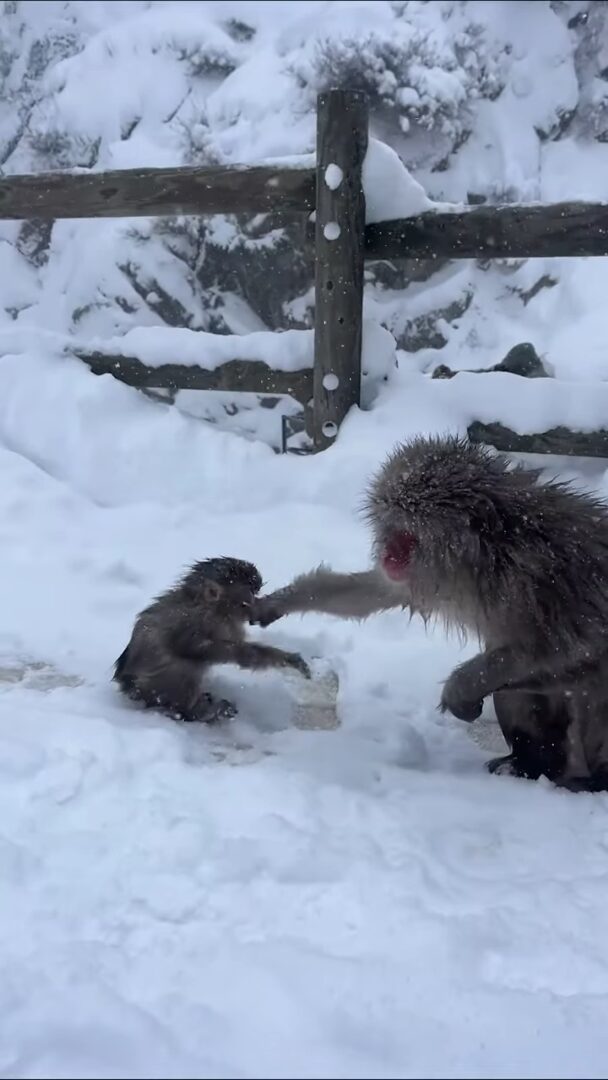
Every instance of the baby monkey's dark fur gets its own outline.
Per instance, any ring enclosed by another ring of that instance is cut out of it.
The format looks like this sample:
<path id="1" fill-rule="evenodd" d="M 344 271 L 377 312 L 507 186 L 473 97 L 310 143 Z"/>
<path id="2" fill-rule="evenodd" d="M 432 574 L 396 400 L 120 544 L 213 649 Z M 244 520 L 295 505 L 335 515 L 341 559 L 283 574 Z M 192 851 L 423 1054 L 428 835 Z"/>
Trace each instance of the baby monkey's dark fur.
<path id="1" fill-rule="evenodd" d="M 178 583 L 159 596 L 137 616 L 130 642 L 115 664 L 114 679 L 127 697 L 149 708 L 159 709 L 177 720 L 210 722 L 234 716 L 237 710 L 229 701 L 215 701 L 203 687 L 203 679 L 210 666 L 218 664 L 234 664 L 251 669 L 292 667 L 308 677 L 310 673 L 303 659 L 297 654 L 245 640 L 245 624 L 250 621 L 255 597 L 263 583 L 256 567 L 247 561 L 224 557 L 197 562 Z"/>
<path id="2" fill-rule="evenodd" d="M 256 602 L 256 618 L 263 626 L 290 612 L 320 611 L 349 618 L 366 618 L 370 613 L 401 607 L 446 620 L 446 624 L 478 636 L 484 650 L 454 670 L 443 687 L 440 707 L 469 722 L 480 715 L 485 697 L 493 696 L 498 719 L 511 753 L 488 763 L 489 769 L 537 779 L 541 775 L 574 790 L 608 790 L 608 506 L 598 499 L 557 481 L 542 482 L 540 472 L 513 466 L 506 458 L 461 439 L 447 438 L 416 439 L 395 449 L 370 485 L 365 509 L 373 531 L 374 566 L 363 573 L 337 574 L 322 567 L 295 580 L 291 585 Z M 402 577 L 397 581 L 390 568 L 406 543 Z"/>

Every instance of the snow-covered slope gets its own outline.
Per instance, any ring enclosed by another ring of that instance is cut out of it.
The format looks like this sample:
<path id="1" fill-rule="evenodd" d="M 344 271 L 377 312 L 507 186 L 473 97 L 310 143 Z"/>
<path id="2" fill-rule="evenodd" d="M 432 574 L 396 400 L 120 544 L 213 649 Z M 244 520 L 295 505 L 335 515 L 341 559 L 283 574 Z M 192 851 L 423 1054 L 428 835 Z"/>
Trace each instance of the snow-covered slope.
<path id="1" fill-rule="evenodd" d="M 326 658 L 340 674 L 339 731 L 297 732 L 288 687 L 279 677 L 217 673 L 216 689 L 237 699 L 241 716 L 221 730 L 187 730 L 123 706 L 109 683 L 112 662 L 127 640 L 134 614 L 193 558 L 231 552 L 257 561 L 270 588 L 323 559 L 346 569 L 365 564 L 368 541 L 355 509 L 365 478 L 394 441 L 415 430 L 463 430 L 477 386 L 496 377 L 513 409 L 516 376 L 464 376 L 447 383 L 400 371 L 369 413 L 352 414 L 334 448 L 315 458 L 289 458 L 151 403 L 109 377 L 94 378 L 78 362 L 28 351 L 0 363 L 0 611 L 0 808 L 2 1021 L 0 1053 L 4 1075 L 16 1078 L 117 1077 L 545 1077 L 602 1077 L 605 1071 L 608 946 L 605 800 L 484 774 L 484 755 L 459 724 L 436 713 L 440 683 L 463 652 L 439 633 L 393 613 L 353 626 L 322 617 L 291 619 L 259 634 L 271 642 Z M 586 480 L 605 490 L 602 467 Z"/>
<path id="2" fill-rule="evenodd" d="M 605 198 L 608 127 L 608 8 L 599 3 L 497 0 L 472 2 L 403 0 L 293 0 L 288 4 L 226 0 L 97 2 L 9 0 L 0 18 L 0 168 L 7 173 L 73 167 L 98 169 L 200 162 L 250 162 L 310 154 L 314 150 L 316 93 L 329 85 L 359 86 L 371 96 L 373 135 L 397 152 L 432 199 L 456 202 Z M 252 222 L 234 218 L 58 222 L 52 229 L 34 222 L 0 224 L 0 321 L 87 336 L 110 337 L 138 326 L 171 326 L 237 333 L 311 325 L 311 266 L 298 223 L 260 216 Z M 592 304 L 585 304 L 591 272 L 595 294 L 604 294 L 608 285 L 606 260 L 587 272 L 579 263 L 534 261 L 524 265 L 508 260 L 489 268 L 469 264 L 438 268 L 432 263 L 369 267 L 366 304 L 408 354 L 404 362 L 427 370 L 449 351 L 451 367 L 474 352 L 477 365 L 496 362 L 516 342 L 528 338 L 562 371 L 572 347 L 561 335 L 575 323 L 600 370 L 606 350 Z M 400 201 L 370 195 L 369 219 L 401 213 Z M 553 309 L 569 314 L 555 324 Z"/>
<path id="3" fill-rule="evenodd" d="M 126 643 L 135 613 L 193 559 L 225 553 L 255 560 L 270 589 L 322 560 L 344 569 L 365 565 L 369 539 L 355 509 L 367 477 L 394 442 L 416 431 L 464 431 L 470 419 L 499 420 L 525 432 L 563 423 L 589 430 L 606 418 L 606 267 L 599 260 L 442 266 L 428 284 L 393 267 L 375 274 L 367 286 L 365 362 L 376 382 L 370 410 L 353 411 L 333 448 L 316 457 L 278 456 L 269 447 L 268 409 L 249 410 L 239 436 L 151 400 L 63 354 L 66 340 L 124 350 L 157 364 L 175 348 L 196 361 L 201 340 L 217 363 L 232 344 L 194 337 L 192 330 L 248 332 L 307 325 L 308 269 L 279 238 L 254 293 L 222 255 L 234 249 L 258 256 L 268 237 L 221 219 L 205 225 L 65 221 L 46 233 L 5 223 L 0 235 L 0 1075 L 12 1078 L 201 1078 L 604 1077 L 608 1050 L 608 820 L 606 799 L 488 775 L 468 729 L 435 710 L 443 678 L 471 649 L 395 612 L 355 625 L 311 616 L 253 632 L 264 640 L 326 658 L 340 675 L 339 730 L 309 733 L 294 729 L 289 687 L 278 676 L 217 672 L 214 684 L 239 704 L 239 718 L 216 731 L 186 729 L 125 706 L 109 683 L 113 661 Z M 384 103 L 374 111 L 375 135 L 398 150 L 432 199 L 606 197 L 606 145 L 601 136 L 604 6 L 575 3 L 257 3 L 21 2 L 0 9 L 0 121 L 7 171 L 76 163 L 102 168 L 205 158 L 237 161 L 311 152 L 314 94 L 326 71 L 362 72 Z M 423 373 L 440 358 L 454 367 L 490 365 L 521 340 L 532 340 L 554 365 L 557 379 L 528 381 L 497 374 L 438 381 Z M 287 371 L 311 363 L 309 333 L 243 340 L 252 359 L 270 348 Z M 545 463 L 608 494 L 604 462 Z M 398 353 L 381 323 L 405 346 L 430 326 L 450 347 Z M 377 194 L 388 173 L 370 177 Z M 562 124 L 562 138 L 539 138 Z"/>

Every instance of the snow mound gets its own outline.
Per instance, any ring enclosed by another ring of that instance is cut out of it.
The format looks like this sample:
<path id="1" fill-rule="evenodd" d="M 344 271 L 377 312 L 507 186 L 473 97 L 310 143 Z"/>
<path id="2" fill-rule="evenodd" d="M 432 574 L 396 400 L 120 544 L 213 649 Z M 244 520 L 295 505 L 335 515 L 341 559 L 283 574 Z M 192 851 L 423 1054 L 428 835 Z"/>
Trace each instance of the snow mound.
<path id="1" fill-rule="evenodd" d="M 276 371 L 296 371 L 312 367 L 314 359 L 314 331 L 290 330 L 278 333 L 263 332 L 240 335 L 218 335 L 178 328 L 136 328 L 119 337 L 107 339 L 94 338 L 87 341 L 86 348 L 110 356 L 126 356 L 135 358 L 152 367 L 175 363 L 186 366 L 197 365 L 213 370 L 229 360 L 261 361 Z M 384 379 L 396 365 L 396 345 L 391 333 L 372 320 L 364 318 L 362 341 L 362 373 L 373 380 Z M 19 335 L 9 331 L 5 339 L 15 345 Z M 77 349 L 73 342 L 63 339 L 63 343 Z M 0 351 L 3 347 L 3 335 L 0 331 Z M 56 344 L 60 339 L 54 336 L 53 340 Z"/>
<path id="2" fill-rule="evenodd" d="M 414 216 L 433 209 L 444 208 L 429 199 L 421 185 L 414 179 L 397 154 L 390 146 L 376 139 L 371 138 L 363 166 L 363 180 L 366 202 L 366 222 L 373 223 Z"/>
<path id="3" fill-rule="evenodd" d="M 86 343 L 89 349 L 109 355 L 133 357 L 152 367 L 174 362 L 185 366 L 198 365 L 213 370 L 229 360 L 263 361 L 275 370 L 294 371 L 312 367 L 314 340 L 313 331 L 289 330 L 277 333 L 263 332 L 240 335 L 220 335 L 180 328 L 156 327 L 137 327 L 120 336 L 107 339 L 93 338 Z"/>

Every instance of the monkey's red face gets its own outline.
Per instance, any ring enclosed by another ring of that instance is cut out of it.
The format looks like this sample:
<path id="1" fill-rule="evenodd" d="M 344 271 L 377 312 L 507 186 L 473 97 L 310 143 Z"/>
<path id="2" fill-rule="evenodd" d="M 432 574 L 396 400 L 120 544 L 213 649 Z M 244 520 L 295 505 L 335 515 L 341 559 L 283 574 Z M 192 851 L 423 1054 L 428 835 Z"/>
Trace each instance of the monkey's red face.
<path id="1" fill-rule="evenodd" d="M 381 559 L 382 568 L 389 579 L 396 582 L 402 581 L 407 578 L 412 558 L 417 546 L 417 538 L 410 532 L 399 532 L 393 534 L 389 537 L 382 550 Z"/>

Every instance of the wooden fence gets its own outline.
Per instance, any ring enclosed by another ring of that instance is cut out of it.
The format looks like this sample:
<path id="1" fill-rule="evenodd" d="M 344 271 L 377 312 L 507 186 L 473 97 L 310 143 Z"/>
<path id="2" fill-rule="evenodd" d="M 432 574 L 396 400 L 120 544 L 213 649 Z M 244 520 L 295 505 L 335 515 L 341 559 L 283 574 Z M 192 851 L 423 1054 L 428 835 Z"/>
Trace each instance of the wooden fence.
<path id="1" fill-rule="evenodd" d="M 234 359 L 213 370 L 176 363 L 151 368 L 136 358 L 82 351 L 77 354 L 98 374 L 108 372 L 129 385 L 153 388 L 250 391 L 262 394 L 290 395 L 303 404 L 315 450 L 331 445 L 348 410 L 360 402 L 363 281 L 364 261 L 421 258 L 478 259 L 608 255 L 608 204 L 576 203 L 521 206 L 479 206 L 450 212 L 428 212 L 417 217 L 366 226 L 362 171 L 368 140 L 368 104 L 363 94 L 333 89 L 317 98 L 317 168 L 236 167 L 137 169 L 81 174 L 46 174 L 0 177 L 0 219 L 41 219 L 228 214 L 281 213 L 314 216 L 315 274 L 314 367 L 294 372 L 275 371 L 262 362 Z M 510 451 L 608 456 L 608 430 L 592 434 L 576 433 L 560 428 L 534 435 L 520 436 L 498 424 L 474 424 L 469 428 L 470 437 Z M 339 185 L 326 183 L 327 166 L 339 167 Z"/>

